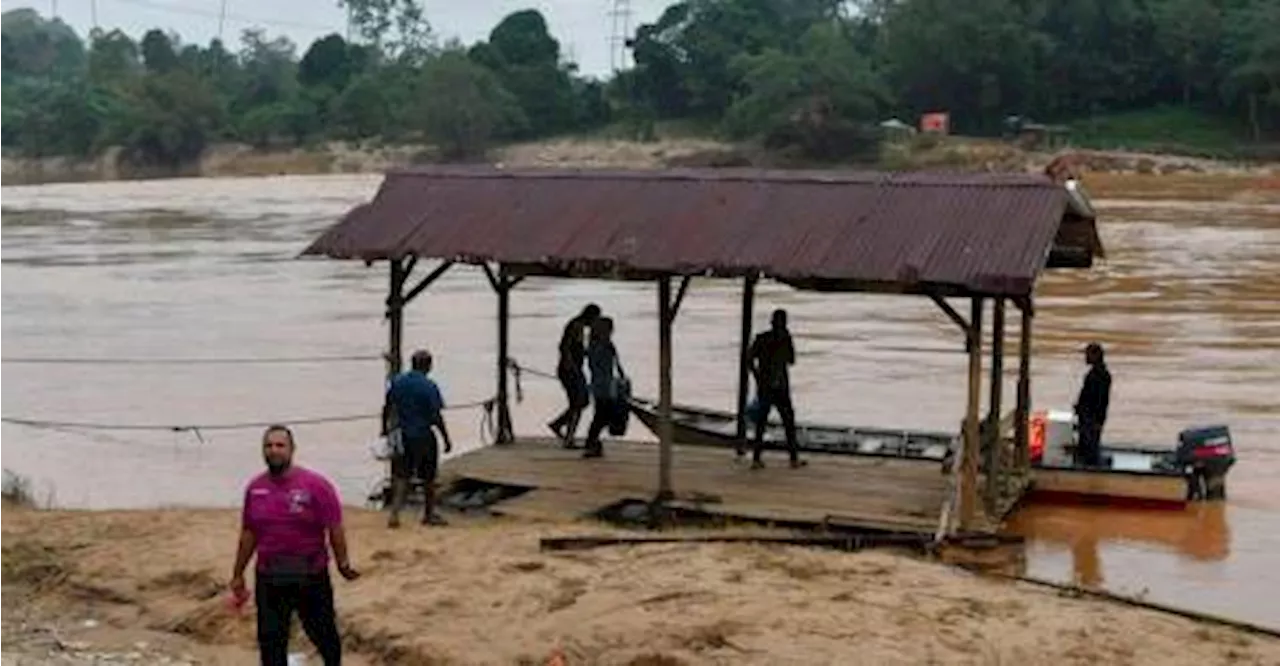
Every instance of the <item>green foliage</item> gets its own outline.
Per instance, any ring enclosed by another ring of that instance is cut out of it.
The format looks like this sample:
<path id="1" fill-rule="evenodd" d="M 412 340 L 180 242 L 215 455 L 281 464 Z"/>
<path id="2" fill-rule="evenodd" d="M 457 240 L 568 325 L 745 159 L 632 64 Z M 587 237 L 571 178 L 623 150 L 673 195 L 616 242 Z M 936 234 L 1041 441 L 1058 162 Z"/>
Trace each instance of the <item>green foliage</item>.
<path id="1" fill-rule="evenodd" d="M 467 160 L 482 157 L 495 137 L 521 133 L 528 123 L 519 107 L 517 99 L 504 89 L 494 73 L 471 60 L 462 51 L 447 51 L 426 64 L 422 72 L 419 113 L 423 134 L 438 147 L 443 158 L 450 160 Z"/>
<path id="2" fill-rule="evenodd" d="M 1081 145 L 1105 149 L 1126 149 L 1135 150 L 1179 148 L 1186 152 L 1212 151 L 1241 141 L 1241 127 L 1222 118 L 1182 106 L 1165 106 L 1151 109 L 1103 115 L 1071 124 L 1073 140 Z"/>
<path id="3" fill-rule="evenodd" d="M 806 33 L 794 54 L 772 48 L 757 56 L 741 56 L 735 66 L 742 71 L 743 92 L 736 97 L 726 116 L 726 128 L 731 135 L 740 138 L 762 136 L 767 147 L 782 149 L 795 148 L 805 157 L 820 159 L 868 155 L 875 152 L 876 142 L 874 128 L 878 110 L 885 105 L 887 95 L 868 61 L 852 47 L 843 31 L 830 24 L 817 24 Z"/>
<path id="4" fill-rule="evenodd" d="M 117 30 L 92 31 L 83 42 L 68 25 L 27 8 L 3 13 L 3 144 L 6 150 L 29 156 L 84 155 L 118 144 L 137 163 L 178 167 L 215 141 L 244 141 L 260 148 L 283 147 L 324 139 L 407 141 L 427 137 L 452 159 L 474 159 L 495 141 L 610 130 L 643 141 L 679 124 L 755 142 L 808 159 L 844 159 L 872 152 L 877 122 L 891 116 L 911 121 L 924 111 L 948 111 L 956 132 L 997 135 L 1008 115 L 1073 125 L 1075 141 L 1089 145 L 1219 151 L 1250 138 L 1259 143 L 1280 134 L 1280 2 L 1273 0 L 680 0 L 667 7 L 656 21 L 637 27 L 629 43 L 635 66 L 600 80 L 579 75 L 538 10 L 518 10 L 499 21 L 484 42 L 438 46 L 419 0 L 333 0 L 350 12 L 354 42 L 332 33 L 308 45 L 300 59 L 294 43 L 246 30 L 235 53 L 218 41 L 190 45 L 157 28 L 133 37 Z"/>
<path id="5" fill-rule="evenodd" d="M 222 120 L 222 111 L 215 94 L 209 85 L 188 72 L 175 71 L 164 74 L 149 75 L 125 92 L 126 112 L 116 119 L 120 124 L 112 128 L 114 136 L 123 147 L 126 160 L 137 165 L 168 167 L 179 167 L 198 158 L 208 143 L 213 130 Z"/>
<path id="6" fill-rule="evenodd" d="M 467 53 L 471 60 L 496 74 L 501 85 L 514 96 L 526 120 L 524 136 L 541 136 L 575 128 L 580 115 L 574 108 L 578 102 L 569 70 L 560 63 L 560 44 L 550 35 L 544 17 L 537 10 L 523 10 L 508 15 L 492 30 L 488 43 L 475 44 Z"/>

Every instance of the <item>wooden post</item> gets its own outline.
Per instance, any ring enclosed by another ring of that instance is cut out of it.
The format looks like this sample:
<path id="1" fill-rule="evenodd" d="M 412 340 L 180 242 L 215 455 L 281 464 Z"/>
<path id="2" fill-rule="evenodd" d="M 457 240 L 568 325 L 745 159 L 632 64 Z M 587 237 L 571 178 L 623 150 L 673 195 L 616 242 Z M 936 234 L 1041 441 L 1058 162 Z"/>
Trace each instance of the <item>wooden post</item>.
<path id="1" fill-rule="evenodd" d="M 512 286 L 507 267 L 500 264 L 496 284 L 498 303 L 498 344 L 497 377 L 497 423 L 496 444 L 507 444 L 514 441 L 513 428 L 510 412 L 508 374 L 509 356 L 510 293 Z"/>
<path id="2" fill-rule="evenodd" d="M 748 275 L 744 281 L 744 288 L 742 300 L 742 315 L 738 382 L 736 436 L 740 441 L 745 439 L 747 434 L 747 427 L 746 410 L 748 402 L 750 375 L 749 371 L 751 338 L 753 330 L 753 312 L 755 289 L 757 279 L 756 275 Z"/>
<path id="3" fill-rule="evenodd" d="M 1005 323 L 1005 299 L 998 297 L 993 303 L 992 342 L 992 363 L 990 387 L 988 433 L 986 445 L 986 507 L 989 514 L 994 514 L 999 498 L 1001 482 L 1002 441 L 1001 422 Z"/>
<path id="4" fill-rule="evenodd" d="M 388 381 L 400 373 L 403 367 L 403 312 L 404 308 L 403 287 L 408 275 L 401 259 L 391 259 L 390 264 L 390 279 L 388 296 L 386 300 L 387 310 L 386 316 L 389 323 L 389 344 L 385 355 Z"/>
<path id="5" fill-rule="evenodd" d="M 672 465 L 673 427 L 672 422 L 672 320 L 671 277 L 663 275 L 658 282 L 659 314 L 659 360 L 660 366 L 659 385 L 659 478 L 656 500 L 663 501 L 673 498 Z"/>
<path id="6" fill-rule="evenodd" d="M 1019 374 L 1017 386 L 1017 403 L 1015 417 L 1015 438 L 1017 453 L 1017 465 L 1020 470 L 1027 470 L 1030 465 L 1029 434 L 1029 415 L 1031 399 L 1030 373 L 1032 324 L 1034 310 L 1031 298 L 1029 295 L 1021 305 L 1021 320 L 1019 350 Z"/>
<path id="7" fill-rule="evenodd" d="M 981 320 L 983 309 L 983 298 L 975 295 L 971 301 L 971 318 L 967 338 L 968 364 L 968 396 L 964 428 L 964 454 L 960 470 L 960 527 L 962 531 L 972 530 L 975 525 L 977 479 L 979 471 L 979 446 L 978 427 L 981 385 Z"/>

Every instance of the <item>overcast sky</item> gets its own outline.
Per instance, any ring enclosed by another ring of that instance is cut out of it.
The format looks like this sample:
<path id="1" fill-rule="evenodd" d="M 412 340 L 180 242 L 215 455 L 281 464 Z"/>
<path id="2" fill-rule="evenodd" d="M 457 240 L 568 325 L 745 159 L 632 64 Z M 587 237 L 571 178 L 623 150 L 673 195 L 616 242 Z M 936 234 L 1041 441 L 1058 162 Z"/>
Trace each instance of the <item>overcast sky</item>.
<path id="1" fill-rule="evenodd" d="M 578 61 L 584 74 L 604 75 L 610 70 L 611 10 L 616 0 L 419 0 L 438 37 L 459 37 L 467 44 L 486 37 L 490 29 L 507 13 L 528 8 L 538 8 L 548 21 L 552 34 L 561 42 L 563 54 Z M 93 25 L 95 5 L 98 25 L 106 29 L 118 27 L 138 39 L 149 28 L 158 27 L 178 33 L 185 43 L 206 43 L 218 34 L 218 16 L 222 0 L 6 0 L 1 4 L 4 10 L 31 6 L 48 17 L 56 6 L 57 14 L 84 36 Z M 299 56 L 315 38 L 333 32 L 345 34 L 345 13 L 334 0 L 225 0 L 227 16 L 223 37 L 230 47 L 238 43 L 239 31 L 251 27 L 264 27 L 270 34 L 284 34 L 298 44 Z M 630 0 L 632 26 L 655 20 L 672 0 Z"/>

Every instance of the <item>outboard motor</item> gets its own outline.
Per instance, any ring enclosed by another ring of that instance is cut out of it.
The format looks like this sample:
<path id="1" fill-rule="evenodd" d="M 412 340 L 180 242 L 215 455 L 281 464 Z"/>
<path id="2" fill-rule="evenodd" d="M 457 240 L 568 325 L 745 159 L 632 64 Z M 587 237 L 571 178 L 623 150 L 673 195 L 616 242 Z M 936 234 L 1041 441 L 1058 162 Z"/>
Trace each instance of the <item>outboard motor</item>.
<path id="1" fill-rule="evenodd" d="M 1176 463 L 1186 471 L 1188 483 L 1188 500 L 1221 500 L 1226 498 L 1225 478 L 1228 471 L 1235 461 L 1234 449 L 1228 427 L 1224 425 L 1187 428 L 1180 433 L 1176 453 Z"/>

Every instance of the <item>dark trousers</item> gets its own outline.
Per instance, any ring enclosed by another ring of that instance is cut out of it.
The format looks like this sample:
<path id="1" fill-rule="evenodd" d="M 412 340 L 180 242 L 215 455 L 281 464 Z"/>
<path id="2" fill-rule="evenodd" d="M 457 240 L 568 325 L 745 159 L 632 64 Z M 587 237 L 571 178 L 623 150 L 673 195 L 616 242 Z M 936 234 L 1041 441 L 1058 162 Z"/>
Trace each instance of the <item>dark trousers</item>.
<path id="1" fill-rule="evenodd" d="M 564 411 L 550 424 L 553 429 L 557 429 L 576 426 L 580 414 L 589 405 L 589 398 L 587 384 L 585 376 L 581 369 L 561 366 L 557 370 L 557 376 L 566 395 L 568 405 Z M 571 438 L 573 433 L 565 433 Z"/>
<path id="2" fill-rule="evenodd" d="M 1103 421 L 1083 417 L 1079 419 L 1078 432 L 1078 438 L 1076 455 L 1078 465 L 1092 467 L 1101 467 L 1101 448 L 1100 444 Z"/>
<path id="3" fill-rule="evenodd" d="M 601 435 L 615 417 L 620 406 L 616 400 L 596 395 L 593 417 L 589 427 L 586 442 L 587 452 L 598 453 L 602 451 Z"/>
<path id="4" fill-rule="evenodd" d="M 262 666 L 287 666 L 290 623 L 294 612 L 298 613 L 303 629 L 317 649 L 325 666 L 338 666 L 341 662 L 341 639 L 337 630 L 331 583 L 327 571 L 313 574 L 275 574 L 258 572 L 255 583 L 257 614 L 257 632 Z"/>
<path id="5" fill-rule="evenodd" d="M 763 436 L 767 423 L 770 411 L 775 407 L 778 411 L 784 426 L 789 454 L 792 461 L 798 460 L 798 445 L 794 411 L 789 388 L 758 388 L 759 413 L 755 433 L 753 455 L 753 460 L 760 461 L 763 447 Z"/>

